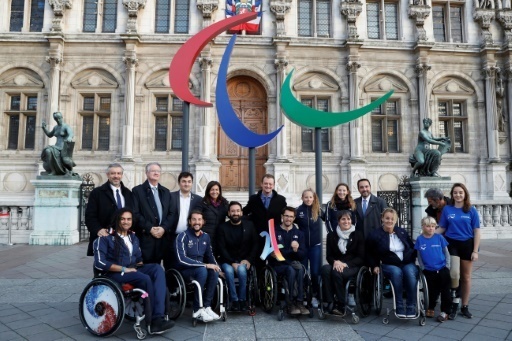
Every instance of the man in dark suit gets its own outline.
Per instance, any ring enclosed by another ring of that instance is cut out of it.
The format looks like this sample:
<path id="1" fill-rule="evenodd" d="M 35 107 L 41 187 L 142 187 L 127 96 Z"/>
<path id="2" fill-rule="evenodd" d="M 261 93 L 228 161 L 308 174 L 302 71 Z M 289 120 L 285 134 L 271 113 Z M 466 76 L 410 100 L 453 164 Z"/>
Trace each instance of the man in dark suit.
<path id="1" fill-rule="evenodd" d="M 382 225 L 381 218 L 382 213 L 387 206 L 386 202 L 382 199 L 377 197 L 371 193 L 371 185 L 369 179 L 360 179 L 357 183 L 358 190 L 362 197 L 355 199 L 356 206 L 356 210 L 355 214 L 356 218 L 356 231 L 361 231 L 366 239 L 372 230 Z"/>
<path id="2" fill-rule="evenodd" d="M 275 182 L 274 176 L 270 174 L 265 174 L 262 179 L 261 186 L 262 189 L 256 194 L 251 195 L 247 204 L 243 209 L 243 214 L 253 222 L 258 234 L 264 231 L 268 232 L 268 222 L 270 219 L 274 219 L 274 227 L 278 227 L 281 223 L 281 215 L 283 210 L 287 205 L 285 196 L 280 195 L 274 190 Z M 259 255 L 262 252 L 265 245 L 265 238 L 259 238 Z M 258 270 L 262 269 L 265 263 L 258 257 L 256 266 Z"/>
<path id="3" fill-rule="evenodd" d="M 178 177 L 178 181 L 180 189 L 177 191 L 170 193 L 170 211 L 176 213 L 171 216 L 169 238 L 170 246 L 164 256 L 164 266 L 166 270 L 172 267 L 175 259 L 174 254 L 175 256 L 174 248 L 177 235 L 187 230 L 189 213 L 200 206 L 203 198 L 193 193 L 192 194 L 193 176 L 190 172 L 181 172 Z"/>
<path id="4" fill-rule="evenodd" d="M 155 263 L 160 264 L 163 258 L 164 253 L 164 249 L 168 247 L 168 239 L 164 235 L 170 233 L 171 224 L 171 220 L 173 213 L 170 208 L 170 191 L 159 183 L 161 168 L 160 164 L 156 162 L 152 162 L 145 166 L 147 180 L 142 184 L 132 188 L 134 206 L 135 230 L 140 241 L 140 246 L 144 263 Z"/>
<path id="5" fill-rule="evenodd" d="M 119 209 L 125 207 L 133 209 L 133 200 L 131 191 L 125 187 L 121 180 L 123 176 L 124 168 L 118 163 L 114 163 L 109 165 L 106 172 L 108 181 L 99 187 L 95 188 L 90 194 L 85 213 L 85 223 L 90 233 L 89 244 L 87 252 L 87 256 L 93 256 L 93 249 L 92 245 L 95 239 L 100 236 L 107 236 L 115 213 Z"/>

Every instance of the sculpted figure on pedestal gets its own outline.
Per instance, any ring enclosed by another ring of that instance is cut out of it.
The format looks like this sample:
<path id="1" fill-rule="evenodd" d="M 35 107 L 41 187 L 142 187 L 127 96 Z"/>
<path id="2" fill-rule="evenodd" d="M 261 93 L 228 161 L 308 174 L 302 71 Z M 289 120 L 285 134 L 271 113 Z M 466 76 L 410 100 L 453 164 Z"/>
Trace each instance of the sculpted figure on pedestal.
<path id="1" fill-rule="evenodd" d="M 70 126 L 63 122 L 63 117 L 61 112 L 54 112 L 53 117 L 57 124 L 50 132 L 47 128 L 47 125 L 45 121 L 42 122 L 42 128 L 45 134 L 49 137 L 56 137 L 57 139 L 55 145 L 49 145 L 44 148 L 41 155 L 41 159 L 43 162 L 43 167 L 47 173 L 46 175 L 75 175 L 72 173 L 73 167 L 77 165 L 72 160 L 74 145 L 73 139 L 74 135 L 72 128 Z"/>

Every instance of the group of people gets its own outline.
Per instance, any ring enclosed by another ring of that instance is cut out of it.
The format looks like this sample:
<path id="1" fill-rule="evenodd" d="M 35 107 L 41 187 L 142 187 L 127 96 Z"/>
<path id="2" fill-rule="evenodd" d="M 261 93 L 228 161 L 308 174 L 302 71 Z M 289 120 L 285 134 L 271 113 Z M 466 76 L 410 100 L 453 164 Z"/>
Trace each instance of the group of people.
<path id="1" fill-rule="evenodd" d="M 148 292 L 152 308 L 151 333 L 163 333 L 172 327 L 173 323 L 165 319 L 165 276 L 161 266 L 178 269 L 186 281 L 196 280 L 204 290 L 196 291 L 193 304 L 193 317 L 207 322 L 220 318 L 211 308 L 218 276 L 222 273 L 227 283 L 232 311 L 248 310 L 246 284 L 251 267 L 261 270 L 268 261 L 278 275 L 286 278 L 290 295 L 288 310 L 290 314 L 308 314 L 304 304 L 303 279 L 306 270 L 312 276 L 313 306 L 318 305 L 318 294 L 321 289 L 330 313 L 340 315 L 345 313 L 345 283 L 356 274 L 361 266 L 368 265 L 375 274 L 381 270 L 394 286 L 397 317 L 416 317 L 416 289 L 418 274 L 417 260 L 427 279 L 431 295 L 427 316 L 433 317 L 436 299 L 440 292 L 442 299 L 440 321 L 455 317 L 449 285 L 454 289 L 459 286 L 459 271 L 463 315 L 470 318 L 468 303 L 471 280 L 472 261 L 478 259 L 479 235 L 478 214 L 470 204 L 468 191 L 463 184 L 454 184 L 450 198 L 445 198 L 440 190 L 434 189 L 427 192 L 428 216 L 422 220 L 423 233 L 414 244 L 406 231 L 397 226 L 398 214 L 381 199 L 372 194 L 370 180 L 360 179 L 357 184 L 360 197 L 353 200 L 348 183 L 339 183 L 324 211 L 314 190 L 308 189 L 302 193 L 302 204 L 296 208 L 288 206 L 285 197 L 276 192 L 274 175 L 263 175 L 260 191 L 250 196 L 247 206 L 235 201 L 229 202 L 223 197 L 221 183 L 214 181 L 209 182 L 203 198 L 192 192 L 193 174 L 184 171 L 178 175 L 179 191 L 171 192 L 160 184 L 161 165 L 153 161 L 145 167 L 147 180 L 130 191 L 122 184 L 123 168 L 120 164 L 111 164 L 107 170 L 108 181 L 91 192 L 85 215 L 87 227 L 91 234 L 88 255 L 95 256 L 94 266 L 116 281 L 129 282 Z M 266 240 L 260 236 L 260 232 L 268 232 L 270 219 L 274 221 L 275 233 L 280 249 L 270 253 L 267 260 L 260 259 Z M 324 221 L 327 231 L 326 254 L 327 264 L 322 266 L 322 230 Z M 402 288 L 407 292 L 407 302 L 404 307 Z M 240 282 L 235 287 L 235 276 Z M 319 287 L 320 275 L 323 285 Z M 201 294 L 203 305 L 199 305 Z"/>

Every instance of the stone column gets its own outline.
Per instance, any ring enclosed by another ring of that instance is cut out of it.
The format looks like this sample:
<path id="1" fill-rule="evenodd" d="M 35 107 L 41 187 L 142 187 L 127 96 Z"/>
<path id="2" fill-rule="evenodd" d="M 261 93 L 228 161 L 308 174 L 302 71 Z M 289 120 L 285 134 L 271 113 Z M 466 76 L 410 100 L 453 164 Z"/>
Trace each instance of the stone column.
<path id="1" fill-rule="evenodd" d="M 355 110 L 358 106 L 358 100 L 359 98 L 358 91 L 357 70 L 362 66 L 358 61 L 358 57 L 353 56 L 349 56 L 349 60 L 346 66 L 349 73 L 349 82 L 348 86 L 349 90 L 349 110 Z M 350 156 L 351 160 L 359 160 L 363 159 L 362 142 L 361 119 L 357 119 L 350 122 Z"/>
<path id="2" fill-rule="evenodd" d="M 428 41 L 424 25 L 425 19 L 430 15 L 431 7 L 425 4 L 423 0 L 420 1 L 416 1 L 412 4 L 410 4 L 408 14 L 410 19 L 413 19 L 415 22 L 417 33 L 417 42 L 420 43 Z"/>
<path id="3" fill-rule="evenodd" d="M 431 70 L 431 65 L 419 61 L 416 66 L 416 72 L 418 76 L 418 87 L 419 91 L 418 94 L 419 102 L 418 100 L 419 106 L 420 130 L 421 130 L 422 126 L 423 119 L 430 117 L 429 112 L 429 107 L 427 99 L 428 97 L 427 90 L 427 75 L 429 70 Z"/>
<path id="4" fill-rule="evenodd" d="M 485 93 L 486 97 L 485 102 L 487 130 L 488 157 L 490 162 L 495 162 L 499 161 L 499 139 L 498 124 L 496 104 L 496 76 L 500 69 L 494 63 L 484 62 L 483 74 L 485 78 Z"/>
<path id="5" fill-rule="evenodd" d="M 70 9 L 72 8 L 72 4 L 71 0 L 48 0 L 49 4 L 52 8 L 54 13 L 54 17 L 52 20 L 52 24 L 51 31 L 61 33 L 63 30 L 62 25 L 65 9 Z"/>
<path id="6" fill-rule="evenodd" d="M 218 8 L 218 0 L 197 0 L 197 9 L 201 11 L 202 12 L 203 20 L 203 28 L 205 28 L 211 25 L 212 23 L 212 18 L 211 20 L 212 15 Z"/>
<path id="7" fill-rule="evenodd" d="M 286 36 L 286 29 L 284 20 L 286 14 L 290 9 L 292 0 L 270 0 L 270 10 L 274 13 L 275 17 L 276 31 L 276 37 L 282 37 Z"/>
<path id="8" fill-rule="evenodd" d="M 55 112 L 59 111 L 59 103 L 60 81 L 60 66 L 62 62 L 62 54 L 60 50 L 56 51 L 50 51 L 50 55 L 46 57 L 46 61 L 50 64 L 50 81 L 49 100 L 50 116 Z"/>
<path id="9" fill-rule="evenodd" d="M 126 34 L 137 34 L 137 23 L 138 11 L 142 8 L 144 8 L 147 0 L 123 0 L 123 6 L 127 9 L 128 13 L 128 18 L 126 26 Z"/>
<path id="10" fill-rule="evenodd" d="M 280 90 L 286 76 L 286 69 L 288 65 L 288 61 L 285 57 L 282 57 L 275 59 L 274 64 L 277 71 L 276 74 L 276 113 L 277 111 L 276 120 L 276 128 L 280 127 L 281 125 L 285 125 L 281 131 L 277 136 L 277 144 L 276 159 L 281 162 L 288 161 L 287 156 L 286 144 L 287 138 L 287 131 L 286 126 L 287 118 L 282 114 L 280 104 Z"/>
<path id="11" fill-rule="evenodd" d="M 340 13 L 347 17 L 348 32 L 348 36 L 347 41 L 354 41 L 358 40 L 359 36 L 357 30 L 356 22 L 357 18 L 362 11 L 363 3 L 359 1 L 355 0 L 347 0 L 341 2 L 340 9 Z"/>
<path id="12" fill-rule="evenodd" d="M 133 160 L 133 132 L 134 126 L 135 104 L 135 69 L 138 64 L 138 60 L 136 57 L 136 52 L 132 50 L 126 50 L 123 60 L 126 66 L 125 89 L 125 119 L 123 129 L 122 160 Z"/>
<path id="13" fill-rule="evenodd" d="M 201 115 L 199 125 L 200 123 L 199 132 L 199 161 L 211 161 L 210 154 L 211 147 L 210 143 L 211 139 L 210 140 L 211 133 L 210 120 L 212 108 L 208 107 L 199 108 Z M 199 64 L 201 68 L 202 75 L 201 88 L 202 93 L 201 96 L 202 100 L 209 103 L 211 99 L 211 69 L 213 62 L 210 57 L 199 57 Z"/>

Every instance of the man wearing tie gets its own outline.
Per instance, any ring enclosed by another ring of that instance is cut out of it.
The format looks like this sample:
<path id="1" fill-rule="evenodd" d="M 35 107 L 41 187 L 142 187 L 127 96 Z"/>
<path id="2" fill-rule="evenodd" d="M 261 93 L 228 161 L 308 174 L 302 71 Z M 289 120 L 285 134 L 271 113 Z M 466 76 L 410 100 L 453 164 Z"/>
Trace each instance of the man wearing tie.
<path id="1" fill-rule="evenodd" d="M 189 213 L 200 206 L 202 199 L 203 198 L 191 192 L 193 185 L 193 175 L 189 172 L 181 172 L 178 177 L 178 181 L 180 189 L 177 191 L 170 193 L 170 208 L 173 213 L 176 213 L 171 216 L 169 239 L 170 247 L 166 249 L 164 260 L 164 266 L 166 270 L 172 267 L 175 260 L 175 244 L 177 235 L 187 230 Z"/>
<path id="2" fill-rule="evenodd" d="M 372 230 L 382 225 L 381 218 L 382 213 L 387 206 L 386 202 L 382 199 L 377 197 L 371 193 L 371 185 L 369 179 L 360 179 L 357 183 L 358 190 L 361 195 L 362 196 L 354 200 L 356 204 L 356 210 L 355 214 L 356 218 L 356 231 L 362 231 L 366 240 Z"/>
<path id="3" fill-rule="evenodd" d="M 131 191 L 125 187 L 121 180 L 123 176 L 124 168 L 118 163 L 113 163 L 108 166 L 106 174 L 108 181 L 99 187 L 95 188 L 90 194 L 85 213 L 85 223 L 90 233 L 89 244 L 87 252 L 87 256 L 93 256 L 93 249 L 92 245 L 95 239 L 100 236 L 107 236 L 109 229 L 112 225 L 115 212 L 119 209 L 125 207 L 133 209 L 132 195 Z"/>
<path id="4" fill-rule="evenodd" d="M 163 258 L 165 248 L 169 246 L 166 234 L 170 233 L 171 220 L 173 213 L 170 208 L 170 191 L 159 183 L 161 171 L 161 165 L 156 162 L 150 162 L 145 168 L 147 180 L 142 184 L 132 188 L 134 207 L 133 209 L 135 221 L 135 231 L 140 241 L 140 246 L 144 263 L 155 263 L 160 264 Z"/>

